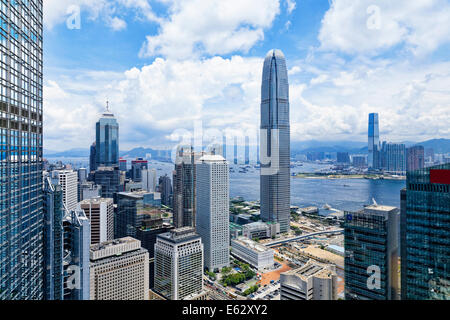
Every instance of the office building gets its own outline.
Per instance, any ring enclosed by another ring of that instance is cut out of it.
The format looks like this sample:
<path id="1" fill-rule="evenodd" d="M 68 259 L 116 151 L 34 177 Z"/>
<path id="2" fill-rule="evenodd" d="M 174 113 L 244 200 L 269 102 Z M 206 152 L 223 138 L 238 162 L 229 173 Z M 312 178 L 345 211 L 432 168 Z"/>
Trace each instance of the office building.
<path id="1" fill-rule="evenodd" d="M 44 273 L 44 300 L 64 300 L 63 289 L 63 274 L 64 240 L 63 219 L 65 215 L 65 211 L 63 205 L 63 197 L 60 185 L 53 185 L 47 173 L 44 173 L 44 187 L 43 191 L 44 195 L 43 207 L 44 215 Z"/>
<path id="2" fill-rule="evenodd" d="M 379 148 L 380 150 L 379 143 L 379 118 L 378 113 L 369 113 L 368 136 L 368 166 L 369 170 L 379 170 Z"/>
<path id="3" fill-rule="evenodd" d="M 264 246 L 246 237 L 239 237 L 236 239 L 231 240 L 231 251 L 232 255 L 245 262 L 249 264 L 255 268 L 261 271 L 272 268 L 274 265 L 274 250 Z"/>
<path id="4" fill-rule="evenodd" d="M 262 78 L 261 95 L 261 154 L 260 159 L 261 163 L 260 184 L 261 217 L 263 221 L 271 221 L 280 223 L 280 231 L 283 233 L 289 231 L 290 207 L 290 133 L 289 110 L 289 90 L 288 77 L 285 58 L 283 54 L 280 50 L 270 50 L 266 56 L 264 63 Z"/>
<path id="5" fill-rule="evenodd" d="M 161 201 L 159 193 L 152 193 L 145 191 L 136 191 L 134 192 L 121 192 L 117 194 L 117 211 L 114 224 L 115 226 L 115 238 L 120 238 L 128 236 L 136 238 L 136 230 L 142 227 L 142 221 L 150 216 L 160 216 Z"/>
<path id="6" fill-rule="evenodd" d="M 250 154 L 249 137 L 247 136 L 245 136 L 245 162 L 243 162 L 247 165 L 251 164 L 250 163 Z"/>
<path id="7" fill-rule="evenodd" d="M 201 237 L 190 226 L 178 229 L 174 229 L 169 232 L 158 235 L 155 247 L 155 291 L 167 299 L 172 300 L 183 300 L 201 294 L 203 290 L 203 246 Z"/>
<path id="8" fill-rule="evenodd" d="M 122 158 L 119 158 L 119 170 L 123 172 L 126 172 L 127 170 L 127 160 Z"/>
<path id="9" fill-rule="evenodd" d="M 242 226 L 242 235 L 250 239 L 263 239 L 275 237 L 279 235 L 280 231 L 280 227 L 279 223 L 269 222 L 265 223 L 260 221 L 257 222 L 247 223 Z"/>
<path id="10" fill-rule="evenodd" d="M 156 192 L 157 190 L 157 171 L 154 169 L 143 169 L 141 172 L 142 176 L 142 180 L 141 185 L 143 190 L 145 190 L 149 192 Z"/>
<path id="11" fill-rule="evenodd" d="M 119 126 L 116 119 L 113 114 L 109 110 L 109 105 L 107 101 L 106 109 L 99 120 L 96 124 L 96 168 L 100 167 L 119 166 Z"/>
<path id="12" fill-rule="evenodd" d="M 175 228 L 171 225 L 163 222 L 161 216 L 148 216 L 142 220 L 141 228 L 136 229 L 136 239 L 140 240 L 142 247 L 148 250 L 149 254 L 149 285 L 150 289 L 154 289 L 154 257 L 155 259 L 154 248 L 156 243 L 157 235 L 168 232 Z"/>
<path id="13" fill-rule="evenodd" d="M 229 167 L 227 162 L 221 155 L 203 155 L 196 164 L 196 175 L 197 183 L 196 187 L 197 197 L 196 230 L 201 237 L 204 245 L 205 267 L 212 271 L 229 265 Z"/>
<path id="14" fill-rule="evenodd" d="M 76 171 L 70 170 L 56 170 L 51 172 L 52 184 L 59 184 L 63 193 L 63 202 L 67 210 L 71 211 L 76 209 L 76 207 L 78 200 L 78 175 Z"/>
<path id="15" fill-rule="evenodd" d="M 407 171 L 412 171 L 416 170 L 423 169 L 425 164 L 425 156 L 424 147 L 422 146 L 414 146 L 406 149 L 407 157 L 406 155 L 407 161 Z"/>
<path id="16" fill-rule="evenodd" d="M 90 149 L 89 166 L 89 171 L 92 172 L 96 170 L 97 169 L 96 158 L 96 142 L 94 141 L 91 146 Z"/>
<path id="17" fill-rule="evenodd" d="M 131 165 L 131 179 L 135 182 L 141 182 L 142 180 L 142 170 L 147 170 L 148 168 L 148 161 L 143 159 L 144 158 L 139 158 L 135 160 L 132 160 Z"/>
<path id="18" fill-rule="evenodd" d="M 234 140 L 234 164 L 237 165 L 238 163 L 238 149 L 237 138 L 235 135 Z"/>
<path id="19" fill-rule="evenodd" d="M 227 158 L 227 137 L 224 135 L 222 138 L 223 143 L 221 144 L 223 145 L 222 148 L 222 155 L 226 160 Z"/>
<path id="20" fill-rule="evenodd" d="M 195 164 L 204 153 L 205 152 L 194 152 L 192 146 L 187 146 L 178 148 L 175 164 L 175 169 L 173 175 L 173 222 L 176 228 L 179 228 L 188 226 L 195 227 L 196 201 L 196 166 Z"/>
<path id="21" fill-rule="evenodd" d="M 140 241 L 130 237 L 126 237 L 90 246 L 90 300 L 149 300 L 149 290 L 148 251 L 141 247 Z"/>
<path id="22" fill-rule="evenodd" d="M 450 239 L 449 235 L 450 225 L 450 163 L 407 172 L 406 190 L 402 191 L 401 206 L 401 232 L 402 300 L 448 300 L 450 296 L 450 283 L 449 279 L 450 269 Z"/>
<path id="23" fill-rule="evenodd" d="M 115 194 L 118 192 L 123 191 L 124 186 L 123 185 L 122 177 L 121 172 L 117 166 L 113 167 L 98 167 L 94 174 L 94 184 L 101 186 L 101 198 L 111 198 L 115 199 Z"/>
<path id="24" fill-rule="evenodd" d="M 95 198 L 91 199 L 87 199 L 80 202 L 77 206 L 77 210 L 83 210 L 85 214 L 89 220 L 91 225 L 91 244 L 95 244 L 108 241 L 114 239 L 114 211 L 113 200 L 109 198 Z"/>
<path id="25" fill-rule="evenodd" d="M 95 183 L 88 181 L 84 183 L 79 185 L 79 202 L 83 200 L 101 197 L 101 186 L 93 184 Z"/>
<path id="26" fill-rule="evenodd" d="M 166 206 L 172 206 L 172 182 L 169 176 L 165 175 L 166 176 L 161 176 L 159 179 L 159 191 L 161 195 L 161 203 Z"/>
<path id="27" fill-rule="evenodd" d="M 345 256 L 344 260 L 345 266 L 345 300 L 398 300 L 399 288 L 399 236 L 398 232 L 399 226 L 399 209 L 394 207 L 373 204 L 357 212 L 345 212 L 344 234 Z"/>
<path id="28" fill-rule="evenodd" d="M 30 0 L 28 1 L 0 1 L 0 154 L 0 300 L 40 300 L 44 298 L 44 250 L 43 245 L 44 219 L 42 191 L 43 187 L 43 87 L 43 0 Z"/>
<path id="29" fill-rule="evenodd" d="M 309 260 L 306 264 L 301 267 L 294 269 L 288 271 L 280 274 L 280 282 L 281 300 L 337 300 L 337 281 L 336 266 L 324 264 Z"/>
<path id="30" fill-rule="evenodd" d="M 85 216 L 84 211 L 66 211 L 63 221 L 64 237 L 64 277 L 63 282 L 64 300 L 90 300 L 90 272 L 89 268 L 90 264 L 89 256 L 90 244 L 90 224 L 89 219 Z"/>

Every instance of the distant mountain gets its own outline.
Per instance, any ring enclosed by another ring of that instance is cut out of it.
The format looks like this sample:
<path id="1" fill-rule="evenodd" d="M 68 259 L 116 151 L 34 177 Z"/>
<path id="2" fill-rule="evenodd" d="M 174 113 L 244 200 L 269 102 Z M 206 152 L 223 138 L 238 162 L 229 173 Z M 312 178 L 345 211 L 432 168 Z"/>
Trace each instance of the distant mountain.
<path id="1" fill-rule="evenodd" d="M 434 151 L 434 153 L 441 153 L 439 154 L 446 153 L 450 153 L 450 139 L 433 139 L 422 142 L 416 144 L 422 146 L 426 149 L 431 147 Z"/>
<path id="2" fill-rule="evenodd" d="M 79 148 L 75 148 L 69 150 L 57 152 L 56 151 L 44 150 L 44 157 L 47 158 L 58 158 L 62 157 L 67 158 L 84 158 L 89 157 L 89 149 Z"/>
<path id="3" fill-rule="evenodd" d="M 151 155 L 151 159 L 158 160 L 167 160 L 171 158 L 171 150 L 156 150 L 149 148 L 138 147 L 133 149 L 129 151 L 122 151 L 120 152 L 120 156 L 126 158 L 145 158 L 148 156 L 146 155 Z"/>

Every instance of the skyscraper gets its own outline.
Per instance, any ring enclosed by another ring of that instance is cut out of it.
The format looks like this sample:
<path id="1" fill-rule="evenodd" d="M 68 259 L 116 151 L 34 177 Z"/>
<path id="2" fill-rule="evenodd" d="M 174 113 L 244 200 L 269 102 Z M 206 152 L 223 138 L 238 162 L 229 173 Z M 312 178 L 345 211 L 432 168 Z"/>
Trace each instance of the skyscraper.
<path id="1" fill-rule="evenodd" d="M 238 163 L 238 151 L 237 138 L 235 135 L 234 140 L 234 164 L 237 165 Z"/>
<path id="2" fill-rule="evenodd" d="M 0 300 L 43 299 L 43 220 L 42 175 L 42 89 L 43 73 L 42 52 L 43 1 L 39 0 L 21 1 L 0 1 L 1 24 L 0 29 L 0 64 L 1 68 L 0 79 L 0 183 L 1 189 L 0 210 Z"/>
<path id="3" fill-rule="evenodd" d="M 196 229 L 201 238 L 204 245 L 204 265 L 211 271 L 227 266 L 229 266 L 229 201 L 229 167 L 227 162 L 221 155 L 205 155 L 199 159 L 196 165 L 196 175 L 197 183 L 196 188 L 197 198 Z"/>
<path id="4" fill-rule="evenodd" d="M 378 151 L 379 157 L 379 167 L 387 172 L 394 174 L 404 175 L 406 172 L 406 147 L 404 144 L 400 144 L 383 142 L 380 153 Z"/>
<path id="5" fill-rule="evenodd" d="M 398 300 L 399 288 L 399 281 L 398 276 L 399 272 L 399 237 L 398 233 L 399 225 L 399 208 L 374 204 L 366 207 L 362 210 L 357 212 L 346 212 L 344 226 L 345 232 L 344 236 L 345 256 L 345 294 L 346 300 Z"/>
<path id="6" fill-rule="evenodd" d="M 250 162 L 250 152 L 249 141 L 249 137 L 247 136 L 245 136 L 245 163 L 247 166 Z"/>
<path id="7" fill-rule="evenodd" d="M 185 228 L 175 229 L 157 236 L 157 241 L 155 247 L 155 291 L 162 295 L 169 300 L 180 300 L 187 299 L 201 293 L 203 289 L 203 248 L 201 236 L 197 235 L 192 227 L 183 227 Z"/>
<path id="8" fill-rule="evenodd" d="M 137 158 L 136 160 L 132 160 L 131 165 L 131 179 L 135 182 L 141 182 L 142 180 L 142 170 L 147 170 L 148 168 L 148 161 L 143 159 L 144 158 Z"/>
<path id="9" fill-rule="evenodd" d="M 63 193 L 63 202 L 67 210 L 71 211 L 76 209 L 77 202 L 78 198 L 78 175 L 76 171 L 70 170 L 56 170 L 51 172 L 51 175 L 53 184 L 59 184 Z"/>
<path id="10" fill-rule="evenodd" d="M 368 137 L 368 168 L 375 170 L 379 169 L 379 155 L 378 157 L 379 151 L 379 123 L 378 112 L 369 114 Z"/>
<path id="11" fill-rule="evenodd" d="M 290 207 L 290 133 L 289 110 L 289 88 L 287 71 L 285 58 L 283 54 L 280 50 L 270 50 L 266 56 L 264 63 L 262 78 L 261 95 L 261 144 L 260 157 L 261 165 L 260 186 L 261 218 L 265 221 L 275 221 L 280 223 L 280 231 L 285 232 L 289 231 Z"/>
<path id="12" fill-rule="evenodd" d="M 113 199 L 109 198 L 95 198 L 84 200 L 77 204 L 77 210 L 83 210 L 85 214 L 89 220 L 91 225 L 91 244 L 95 244 L 108 241 L 114 239 L 114 210 Z"/>
<path id="13" fill-rule="evenodd" d="M 89 172 L 95 171 L 97 169 L 96 160 L 96 142 L 94 141 L 91 146 L 90 149 L 89 166 Z"/>
<path id="14" fill-rule="evenodd" d="M 161 176 L 159 179 L 159 191 L 161 194 L 161 202 L 163 205 L 170 206 L 172 205 L 172 182 L 169 176 L 165 175 L 166 176 Z"/>
<path id="15" fill-rule="evenodd" d="M 450 225 L 450 163 L 423 169 L 407 172 L 406 190 L 402 191 L 401 241 L 402 293 L 402 300 L 420 300 L 435 299 L 448 300 L 450 296 L 450 239 L 449 235 Z"/>
<path id="16" fill-rule="evenodd" d="M 90 300 L 149 300 L 149 269 L 148 271 L 149 263 L 148 251 L 141 247 L 140 241 L 130 237 L 126 237 L 90 246 Z"/>
<path id="17" fill-rule="evenodd" d="M 196 162 L 203 154 L 203 152 L 194 152 L 192 146 L 188 146 L 184 147 L 180 147 L 177 151 L 177 153 L 173 178 L 173 221 L 176 228 L 179 228 L 188 226 L 195 227 L 196 199 Z"/>
<path id="18" fill-rule="evenodd" d="M 106 110 L 102 116 L 96 124 L 96 167 L 105 166 L 119 166 L 119 126 L 116 119 L 113 114 L 109 110 L 109 106 L 107 102 Z"/>
<path id="19" fill-rule="evenodd" d="M 406 149 L 407 156 L 406 157 L 407 167 L 407 171 L 412 171 L 422 169 L 424 168 L 425 158 L 425 151 L 423 146 L 413 146 L 411 147 Z"/>

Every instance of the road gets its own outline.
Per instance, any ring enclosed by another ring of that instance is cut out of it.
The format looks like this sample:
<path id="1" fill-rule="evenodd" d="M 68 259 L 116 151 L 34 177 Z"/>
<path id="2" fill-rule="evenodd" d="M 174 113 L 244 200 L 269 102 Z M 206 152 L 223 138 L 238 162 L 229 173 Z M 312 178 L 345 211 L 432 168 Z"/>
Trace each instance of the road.
<path id="1" fill-rule="evenodd" d="M 320 235 L 327 234 L 334 234 L 343 233 L 344 229 L 335 229 L 337 230 L 332 230 L 316 232 L 287 239 L 273 241 L 268 243 L 265 243 L 264 246 L 271 247 L 290 242 L 297 241 Z"/>

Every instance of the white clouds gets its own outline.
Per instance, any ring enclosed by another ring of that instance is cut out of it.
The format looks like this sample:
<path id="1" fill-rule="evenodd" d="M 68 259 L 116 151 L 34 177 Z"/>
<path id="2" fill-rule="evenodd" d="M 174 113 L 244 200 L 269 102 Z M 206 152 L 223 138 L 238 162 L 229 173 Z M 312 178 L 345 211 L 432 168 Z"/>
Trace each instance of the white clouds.
<path id="1" fill-rule="evenodd" d="M 296 1 L 294 0 L 286 0 L 287 11 L 289 15 L 290 14 L 296 9 Z"/>
<path id="2" fill-rule="evenodd" d="M 125 9 L 130 9 L 135 13 L 136 17 L 144 19 L 148 21 L 157 22 L 161 21 L 153 11 L 149 3 L 149 0 L 44 0 L 44 24 L 46 28 L 51 29 L 58 24 L 65 22 L 69 15 L 68 9 L 74 6 L 79 7 L 81 11 L 81 15 L 87 14 L 87 18 L 92 20 L 101 19 L 108 26 L 117 31 L 125 29 L 127 25 L 124 19 L 118 16 L 123 14 Z"/>
<path id="3" fill-rule="evenodd" d="M 206 54 L 210 55 L 225 54 L 237 51 L 246 52 L 258 42 L 264 39 L 264 30 L 270 27 L 279 12 L 279 0 L 229 0 L 225 1 L 217 0 L 204 1 L 200 0 L 168 0 L 170 17 L 160 23 L 160 29 L 158 35 L 149 35 L 141 51 L 141 56 L 145 57 L 156 56 L 162 56 L 172 58 L 189 58 L 198 54 Z"/>
<path id="4" fill-rule="evenodd" d="M 400 45 L 417 55 L 430 53 L 442 44 L 450 41 L 450 3 L 445 0 L 398 0 L 394 1 L 388 0 L 363 0 L 359 1 L 347 0 L 333 0 L 331 9 L 324 16 L 319 36 L 322 50 L 335 50 L 352 54 L 364 54 L 375 55 L 395 46 Z"/>
<path id="5" fill-rule="evenodd" d="M 125 149 L 140 145 L 165 147 L 170 142 L 165 139 L 178 129 L 192 130 L 195 121 L 202 120 L 205 129 L 213 127 L 220 130 L 246 130 L 250 128 L 256 130 L 258 124 L 260 85 L 262 58 L 244 58 L 237 56 L 230 59 L 216 57 L 200 61 L 188 60 L 178 62 L 158 58 L 151 64 L 140 69 L 133 68 L 121 74 L 78 72 L 82 75 L 49 82 L 44 86 L 44 112 L 46 129 L 45 134 L 46 146 L 51 149 L 65 149 L 67 145 L 81 147 L 89 145 L 94 136 L 94 127 L 100 113 L 104 107 L 104 101 L 109 98 L 111 107 L 118 119 L 121 129 L 121 148 Z M 89 86 L 92 91 L 86 91 Z M 77 81 L 84 85 L 77 85 Z M 63 139 L 60 132 L 64 132 Z"/>

